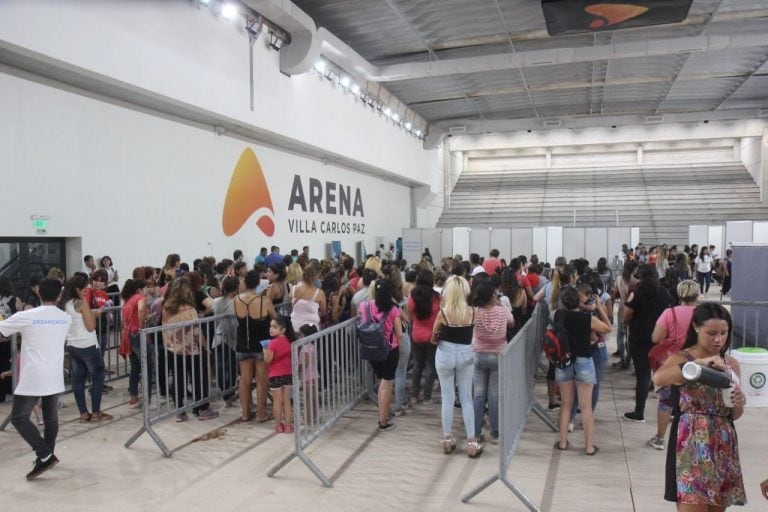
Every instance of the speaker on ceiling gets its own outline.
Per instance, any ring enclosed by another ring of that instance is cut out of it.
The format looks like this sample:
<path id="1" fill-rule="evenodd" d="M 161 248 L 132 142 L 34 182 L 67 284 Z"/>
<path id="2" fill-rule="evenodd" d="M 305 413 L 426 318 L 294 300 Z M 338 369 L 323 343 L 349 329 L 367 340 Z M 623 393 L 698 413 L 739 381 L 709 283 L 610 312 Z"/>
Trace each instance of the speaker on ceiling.
<path id="1" fill-rule="evenodd" d="M 571 34 L 678 23 L 687 17 L 692 0 L 626 0 L 620 1 L 572 0 L 542 0 L 542 8 L 549 35 Z"/>

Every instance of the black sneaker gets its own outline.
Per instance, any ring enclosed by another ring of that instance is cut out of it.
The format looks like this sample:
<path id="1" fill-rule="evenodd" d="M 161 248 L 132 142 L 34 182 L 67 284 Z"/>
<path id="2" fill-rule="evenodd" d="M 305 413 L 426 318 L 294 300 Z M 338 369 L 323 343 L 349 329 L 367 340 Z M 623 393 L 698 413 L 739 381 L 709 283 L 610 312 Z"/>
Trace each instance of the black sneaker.
<path id="1" fill-rule="evenodd" d="M 549 403 L 548 405 L 548 409 L 550 410 L 559 409 L 561 405 L 559 404 L 561 403 Z"/>
<path id="2" fill-rule="evenodd" d="M 46 461 L 41 461 L 38 457 L 35 461 L 34 465 L 33 470 L 26 475 L 26 480 L 32 480 L 39 476 L 56 465 L 59 461 L 56 456 L 52 454 Z"/>
<path id="3" fill-rule="evenodd" d="M 645 420 L 643 416 L 638 415 L 634 412 L 629 412 L 624 414 L 624 418 L 629 421 L 631 421 L 639 423 L 645 423 L 646 420 Z"/>
<path id="4" fill-rule="evenodd" d="M 378 432 L 387 432 L 392 431 L 396 428 L 396 424 L 393 423 L 388 420 L 387 423 L 378 425 Z"/>

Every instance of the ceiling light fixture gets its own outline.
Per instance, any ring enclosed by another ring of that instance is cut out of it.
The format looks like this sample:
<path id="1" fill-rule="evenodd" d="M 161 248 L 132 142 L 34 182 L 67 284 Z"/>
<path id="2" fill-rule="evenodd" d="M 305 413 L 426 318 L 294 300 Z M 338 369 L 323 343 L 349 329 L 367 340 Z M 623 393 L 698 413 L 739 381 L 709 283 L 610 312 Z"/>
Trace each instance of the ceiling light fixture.
<path id="1" fill-rule="evenodd" d="M 327 64 L 324 60 L 319 60 L 314 64 L 314 68 L 319 74 L 324 74 L 326 70 Z"/>
<path id="2" fill-rule="evenodd" d="M 395 113 L 392 116 L 393 121 L 398 122 L 400 118 L 399 114 Z"/>
<path id="3" fill-rule="evenodd" d="M 412 124 L 410 122 L 406 122 L 404 126 L 406 130 L 411 131 L 412 127 Z"/>
<path id="4" fill-rule="evenodd" d="M 237 7 L 235 4 L 227 2 L 228 3 L 222 3 L 220 10 L 221 17 L 226 20 L 230 21 L 236 18 L 239 12 Z"/>
<path id="5" fill-rule="evenodd" d="M 268 46 L 276 51 L 280 51 L 284 43 L 284 39 L 277 34 L 277 33 L 273 31 L 269 31 L 269 39 Z"/>
<path id="6" fill-rule="evenodd" d="M 361 90 L 359 85 L 355 83 L 351 85 L 351 91 L 354 95 L 359 96 L 361 95 Z"/>
<path id="7" fill-rule="evenodd" d="M 388 117 L 390 117 L 392 113 L 390 108 L 388 107 L 384 107 L 383 110 L 384 115 L 385 115 Z"/>
<path id="8" fill-rule="evenodd" d="M 342 76 L 339 83 L 343 88 L 348 89 L 349 89 L 351 82 L 350 78 L 347 76 Z"/>

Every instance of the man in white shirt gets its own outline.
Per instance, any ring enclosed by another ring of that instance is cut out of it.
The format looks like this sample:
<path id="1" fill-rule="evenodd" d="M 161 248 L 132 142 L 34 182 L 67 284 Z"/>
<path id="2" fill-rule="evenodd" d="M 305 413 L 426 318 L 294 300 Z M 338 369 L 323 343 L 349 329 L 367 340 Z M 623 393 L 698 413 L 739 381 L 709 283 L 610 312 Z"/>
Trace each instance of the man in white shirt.
<path id="1" fill-rule="evenodd" d="M 37 456 L 33 470 L 26 475 L 27 480 L 32 480 L 58 463 L 54 450 L 58 429 L 58 414 L 59 396 L 64 390 L 63 367 L 66 338 L 72 318 L 54 305 L 61 291 L 62 285 L 60 281 L 53 279 L 45 279 L 40 282 L 39 289 L 42 305 L 30 310 L 19 312 L 7 319 L 0 322 L 0 333 L 6 337 L 19 332 L 22 336 L 19 381 L 14 392 L 11 416 L 13 425 L 22 437 L 33 449 Z M 39 398 L 41 402 L 45 426 L 42 438 L 38 429 L 29 419 L 32 408 Z"/>
<path id="2" fill-rule="evenodd" d="M 84 265 L 82 271 L 90 277 L 92 273 L 96 270 L 96 265 L 93 256 L 89 254 L 84 257 Z"/>

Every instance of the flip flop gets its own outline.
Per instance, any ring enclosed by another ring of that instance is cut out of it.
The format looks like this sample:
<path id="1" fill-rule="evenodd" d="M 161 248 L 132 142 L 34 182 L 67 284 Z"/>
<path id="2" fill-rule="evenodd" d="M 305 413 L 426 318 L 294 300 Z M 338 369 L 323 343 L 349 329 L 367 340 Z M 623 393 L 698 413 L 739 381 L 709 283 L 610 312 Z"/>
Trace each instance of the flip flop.
<path id="1" fill-rule="evenodd" d="M 247 415 L 249 416 L 242 416 L 240 417 L 240 421 L 245 423 L 246 422 L 250 422 L 255 417 L 255 413 L 252 413 L 252 412 Z"/>
<path id="2" fill-rule="evenodd" d="M 274 415 L 271 413 L 270 413 L 264 418 L 257 418 L 255 421 L 258 423 L 264 423 L 274 419 Z"/>
<path id="3" fill-rule="evenodd" d="M 599 447 L 595 445 L 593 445 L 593 452 L 590 453 L 585 451 L 585 454 L 588 456 L 593 456 L 599 451 Z"/>
<path id="4" fill-rule="evenodd" d="M 553 447 L 559 450 L 564 451 L 568 449 L 569 447 L 569 441 L 566 442 L 566 447 L 564 448 L 563 449 L 560 445 L 560 441 L 556 441 Z"/>

